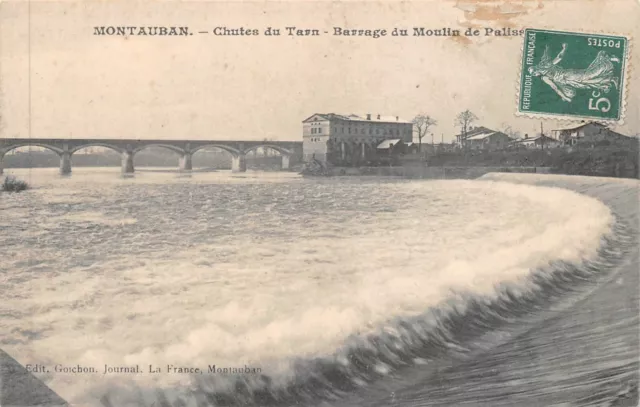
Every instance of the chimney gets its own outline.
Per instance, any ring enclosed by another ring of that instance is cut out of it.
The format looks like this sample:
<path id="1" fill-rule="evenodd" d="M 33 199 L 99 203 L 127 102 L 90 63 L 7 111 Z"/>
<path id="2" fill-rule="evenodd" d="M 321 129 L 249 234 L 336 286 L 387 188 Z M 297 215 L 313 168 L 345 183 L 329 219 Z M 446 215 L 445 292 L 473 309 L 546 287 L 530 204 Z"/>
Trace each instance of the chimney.
<path id="1" fill-rule="evenodd" d="M 396 121 L 399 121 L 399 116 L 396 116 Z"/>
<path id="2" fill-rule="evenodd" d="M 366 120 L 371 120 L 371 115 L 369 112 L 366 116 Z"/>
<path id="3" fill-rule="evenodd" d="M 380 114 L 378 114 L 377 117 L 378 120 L 380 120 Z"/>
<path id="4" fill-rule="evenodd" d="M 525 134 L 524 137 L 524 139 L 528 139 L 528 134 Z"/>

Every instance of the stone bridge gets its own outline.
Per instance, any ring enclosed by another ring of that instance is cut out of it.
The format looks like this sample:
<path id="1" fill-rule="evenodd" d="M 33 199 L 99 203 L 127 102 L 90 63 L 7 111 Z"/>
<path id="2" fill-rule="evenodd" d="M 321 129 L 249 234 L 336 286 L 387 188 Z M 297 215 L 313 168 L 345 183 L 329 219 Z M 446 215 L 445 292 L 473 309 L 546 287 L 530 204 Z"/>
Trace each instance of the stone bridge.
<path id="1" fill-rule="evenodd" d="M 2 162 L 5 154 L 14 149 L 27 146 L 35 146 L 48 149 L 58 154 L 60 158 L 60 173 L 64 175 L 71 173 L 72 161 L 72 156 L 76 151 L 88 147 L 103 147 L 113 150 L 122 156 L 122 173 L 134 173 L 134 154 L 148 147 L 162 147 L 176 152 L 180 156 L 179 163 L 180 169 L 184 171 L 192 171 L 192 157 L 194 153 L 203 148 L 216 148 L 229 152 L 232 157 L 232 172 L 246 172 L 246 154 L 260 147 L 267 147 L 279 152 L 282 157 L 282 169 L 289 169 L 291 157 L 302 158 L 302 142 L 272 141 L 240 141 L 218 140 L 157 140 L 113 139 L 66 139 L 44 138 L 1 138 L 0 143 L 0 175 L 3 170 Z"/>

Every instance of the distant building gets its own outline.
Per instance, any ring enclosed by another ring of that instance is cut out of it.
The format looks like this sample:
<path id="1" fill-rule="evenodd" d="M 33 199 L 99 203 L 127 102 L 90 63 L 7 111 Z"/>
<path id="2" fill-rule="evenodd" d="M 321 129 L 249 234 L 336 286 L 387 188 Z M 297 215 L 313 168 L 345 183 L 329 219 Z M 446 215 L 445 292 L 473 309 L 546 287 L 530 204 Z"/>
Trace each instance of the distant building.
<path id="1" fill-rule="evenodd" d="M 511 144 L 512 147 L 518 148 L 537 149 L 556 148 L 561 146 L 560 141 L 544 135 L 539 134 L 530 138 L 527 134 L 523 139 L 513 141 Z"/>
<path id="2" fill-rule="evenodd" d="M 513 140 L 511 137 L 499 131 L 489 129 L 485 127 L 480 126 L 471 128 L 464 134 L 459 134 L 455 135 L 456 144 L 460 147 L 471 150 L 498 150 L 507 148 Z"/>
<path id="3" fill-rule="evenodd" d="M 634 137 L 630 137 L 616 132 L 610 129 L 604 124 L 596 122 L 589 122 L 577 126 L 573 126 L 552 130 L 554 137 L 564 146 L 586 146 L 590 147 L 612 145 L 619 145 L 625 147 L 638 147 L 638 139 Z"/>
<path id="4" fill-rule="evenodd" d="M 376 147 L 377 159 L 380 163 L 395 162 L 400 156 L 408 154 L 416 154 L 418 146 L 414 143 L 405 141 L 401 139 L 387 139 L 382 142 Z"/>
<path id="5" fill-rule="evenodd" d="M 413 134 L 413 124 L 408 121 L 403 121 L 397 116 L 392 117 L 368 114 L 365 116 L 316 113 L 303 121 L 303 159 L 308 162 L 314 159 L 323 162 L 328 162 L 334 165 L 361 165 L 377 158 L 379 145 L 386 140 L 400 140 L 406 147 L 411 145 Z"/>

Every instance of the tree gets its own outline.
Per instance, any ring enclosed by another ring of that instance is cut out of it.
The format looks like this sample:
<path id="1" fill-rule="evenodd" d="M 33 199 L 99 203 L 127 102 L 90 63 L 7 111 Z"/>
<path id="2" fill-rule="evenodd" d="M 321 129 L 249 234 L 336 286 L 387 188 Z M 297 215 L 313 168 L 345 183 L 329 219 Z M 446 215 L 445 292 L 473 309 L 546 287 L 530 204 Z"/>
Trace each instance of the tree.
<path id="1" fill-rule="evenodd" d="M 502 132 L 512 138 L 518 140 L 522 138 L 521 132 L 517 130 L 513 129 L 513 127 L 503 122 L 502 127 L 503 128 Z"/>
<path id="2" fill-rule="evenodd" d="M 419 146 L 418 151 L 421 152 L 422 138 L 427 135 L 428 129 L 432 126 L 437 126 L 437 121 L 428 115 L 424 114 L 418 114 L 412 121 L 415 127 L 418 137 L 419 142 Z"/>
<path id="3" fill-rule="evenodd" d="M 456 125 L 460 126 L 461 132 L 459 138 L 460 144 L 464 147 L 466 146 L 467 132 L 472 123 L 479 119 L 478 117 L 468 109 L 456 115 L 455 124 Z"/>

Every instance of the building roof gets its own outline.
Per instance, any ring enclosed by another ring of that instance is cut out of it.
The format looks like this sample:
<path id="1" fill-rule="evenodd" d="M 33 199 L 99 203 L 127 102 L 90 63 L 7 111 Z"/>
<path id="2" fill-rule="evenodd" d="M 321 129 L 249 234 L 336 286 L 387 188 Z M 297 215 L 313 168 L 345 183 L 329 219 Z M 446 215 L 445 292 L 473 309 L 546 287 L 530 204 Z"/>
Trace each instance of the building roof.
<path id="1" fill-rule="evenodd" d="M 467 136 L 466 140 L 482 140 L 487 138 L 497 133 L 498 132 L 492 131 L 484 131 L 486 132 L 482 132 L 471 135 L 472 136 Z"/>
<path id="2" fill-rule="evenodd" d="M 482 126 L 478 126 L 467 131 L 467 135 L 465 140 L 484 140 L 494 135 L 503 135 L 511 139 L 513 139 L 509 136 L 502 132 L 486 128 Z M 460 137 L 460 134 L 453 137 L 456 138 Z"/>
<path id="3" fill-rule="evenodd" d="M 555 139 L 547 136 L 538 134 L 538 135 L 531 137 L 521 139 L 513 141 L 513 143 L 519 143 L 535 141 L 542 139 L 556 142 L 559 141 Z"/>
<path id="4" fill-rule="evenodd" d="M 600 127 L 606 130 L 607 134 L 610 136 L 615 136 L 625 138 L 633 138 L 630 136 L 628 136 L 614 131 L 610 129 L 607 125 L 597 122 L 593 121 L 595 122 L 584 123 L 578 126 L 569 127 L 552 130 L 555 131 L 567 131 L 576 130 L 584 127 L 588 125 L 595 125 Z"/>
<path id="5" fill-rule="evenodd" d="M 402 119 L 397 116 L 384 116 L 375 114 L 371 114 L 369 119 L 365 116 L 361 116 L 354 114 L 346 115 L 331 113 L 315 113 L 302 121 L 305 122 L 312 118 L 316 116 L 320 116 L 326 120 L 338 120 L 356 122 L 367 122 L 390 123 L 396 123 L 411 124 L 411 121 L 407 121 Z"/>
<path id="6" fill-rule="evenodd" d="M 603 124 L 598 122 L 593 121 L 591 122 L 583 123 L 579 125 L 574 125 L 566 127 L 555 129 L 552 131 L 563 131 L 576 130 L 589 125 L 596 125 L 602 127 L 607 127 L 607 126 Z"/>
<path id="7" fill-rule="evenodd" d="M 402 142 L 401 141 L 400 139 L 387 139 L 380 143 L 377 147 L 379 149 L 387 149 L 391 147 L 391 144 L 393 144 L 393 146 L 397 145 L 398 142 Z"/>
<path id="8" fill-rule="evenodd" d="M 481 133 L 489 132 L 493 132 L 494 131 L 482 126 L 472 128 L 468 129 L 466 133 L 467 137 L 468 138 L 473 135 Z M 455 140 L 456 139 L 461 136 L 462 136 L 462 132 L 454 136 Z"/>

